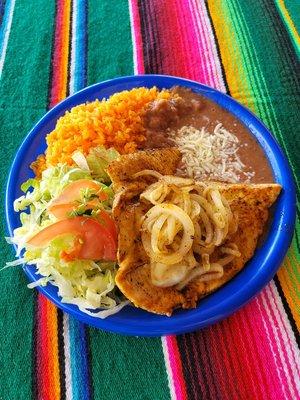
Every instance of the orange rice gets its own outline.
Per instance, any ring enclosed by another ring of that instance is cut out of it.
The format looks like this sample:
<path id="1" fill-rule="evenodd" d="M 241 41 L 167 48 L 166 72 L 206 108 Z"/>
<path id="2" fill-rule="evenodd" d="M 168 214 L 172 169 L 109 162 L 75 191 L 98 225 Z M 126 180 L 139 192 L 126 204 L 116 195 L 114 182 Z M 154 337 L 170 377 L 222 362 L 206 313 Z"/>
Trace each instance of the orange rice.
<path id="1" fill-rule="evenodd" d="M 99 145 L 103 145 L 107 148 L 113 147 L 122 154 L 132 152 L 136 150 L 137 146 L 145 140 L 145 129 L 143 125 L 143 114 L 148 104 L 158 98 L 168 98 L 172 95 L 166 90 L 159 91 L 156 87 L 150 89 L 142 87 L 114 94 L 109 99 L 100 101 L 99 100 L 74 107 L 58 120 L 55 129 L 47 135 L 46 166 L 62 163 L 73 164 L 72 155 L 75 151 L 80 151 L 86 155 L 90 149 Z"/>

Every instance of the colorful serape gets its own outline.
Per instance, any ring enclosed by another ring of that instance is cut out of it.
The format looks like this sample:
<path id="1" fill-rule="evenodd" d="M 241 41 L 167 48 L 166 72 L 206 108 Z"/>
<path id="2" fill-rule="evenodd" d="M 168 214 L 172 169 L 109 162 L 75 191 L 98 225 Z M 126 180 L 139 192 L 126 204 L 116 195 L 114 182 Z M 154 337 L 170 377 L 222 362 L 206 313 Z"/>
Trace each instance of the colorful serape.
<path id="1" fill-rule="evenodd" d="M 0 0 L 0 99 L 1 143 L 0 174 L 2 195 L 12 159 L 25 134 L 44 113 L 62 99 L 87 85 L 117 76 L 144 73 L 157 73 L 181 76 L 207 84 L 229 94 L 255 112 L 272 131 L 289 160 L 300 196 L 300 133 L 299 129 L 300 77 L 299 59 L 300 49 L 300 0 L 145 0 Z M 3 270 L 0 276 L 0 400 L 71 400 L 92 399 L 103 400 L 217 399 L 240 400 L 283 399 L 294 400 L 300 398 L 300 360 L 299 356 L 300 300 L 300 217 L 298 196 L 298 217 L 295 235 L 289 252 L 275 279 L 254 299 L 237 313 L 220 323 L 196 333 L 152 339 L 117 336 L 87 327 L 57 309 L 41 295 L 26 288 L 26 280 L 21 270 Z M 1 258 L 2 262 L 13 258 L 13 251 L 3 241 Z"/>

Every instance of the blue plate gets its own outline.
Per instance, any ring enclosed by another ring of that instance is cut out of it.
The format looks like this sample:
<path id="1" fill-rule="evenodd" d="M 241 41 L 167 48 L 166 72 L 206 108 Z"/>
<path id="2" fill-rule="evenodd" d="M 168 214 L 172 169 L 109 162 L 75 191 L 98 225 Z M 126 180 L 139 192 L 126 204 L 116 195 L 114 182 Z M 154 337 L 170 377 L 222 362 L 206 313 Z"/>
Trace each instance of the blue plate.
<path id="1" fill-rule="evenodd" d="M 237 276 L 213 294 L 202 300 L 196 309 L 186 311 L 182 310 L 176 311 L 172 317 L 159 316 L 128 306 L 118 313 L 103 320 L 83 314 L 76 306 L 62 303 L 55 287 L 50 284 L 38 288 L 41 292 L 60 308 L 86 324 L 105 330 L 129 335 L 152 336 L 159 336 L 169 334 L 176 334 L 193 331 L 210 325 L 228 316 L 241 307 L 260 291 L 272 278 L 281 264 L 290 244 L 294 230 L 295 218 L 295 190 L 291 171 L 285 156 L 273 137 L 263 124 L 248 110 L 230 97 L 202 84 L 176 77 L 155 75 L 143 75 L 118 78 L 91 86 L 64 100 L 46 114 L 33 128 L 23 142 L 16 155 L 8 179 L 6 197 L 6 216 L 10 236 L 19 223 L 19 215 L 13 211 L 13 201 L 21 195 L 20 184 L 33 175 L 28 165 L 46 150 L 45 137 L 55 126 L 57 119 L 74 106 L 84 102 L 108 97 L 114 93 L 140 86 L 150 87 L 169 88 L 175 85 L 185 86 L 212 100 L 233 114 L 246 125 L 264 150 L 273 170 L 275 180 L 284 187 L 274 208 L 273 218 L 267 238 L 251 260 Z M 24 270 L 31 282 L 40 278 L 33 266 L 25 266 Z"/>

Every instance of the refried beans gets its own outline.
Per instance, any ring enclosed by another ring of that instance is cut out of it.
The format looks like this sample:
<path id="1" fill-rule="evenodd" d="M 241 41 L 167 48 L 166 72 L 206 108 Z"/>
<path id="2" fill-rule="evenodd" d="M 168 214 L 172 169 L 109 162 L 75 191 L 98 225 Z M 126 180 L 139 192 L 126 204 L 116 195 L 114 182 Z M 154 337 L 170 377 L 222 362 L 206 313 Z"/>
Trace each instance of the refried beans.
<path id="1" fill-rule="evenodd" d="M 178 131 L 185 126 L 191 126 L 200 130 L 204 128 L 209 132 L 214 132 L 215 126 L 221 123 L 224 128 L 236 136 L 240 144 L 237 154 L 241 161 L 246 167 L 248 171 L 254 172 L 253 176 L 247 180 L 256 183 L 269 183 L 274 181 L 272 171 L 268 161 L 261 147 L 246 127 L 233 115 L 212 101 L 183 87 L 175 87 L 170 90 L 174 96 L 169 100 L 163 99 L 156 100 L 149 105 L 144 116 L 144 122 L 146 129 L 147 140 L 142 144 L 141 148 L 158 148 L 174 146 L 174 141 L 170 135 L 170 131 Z M 247 181 L 246 177 L 241 175 L 239 181 Z"/>

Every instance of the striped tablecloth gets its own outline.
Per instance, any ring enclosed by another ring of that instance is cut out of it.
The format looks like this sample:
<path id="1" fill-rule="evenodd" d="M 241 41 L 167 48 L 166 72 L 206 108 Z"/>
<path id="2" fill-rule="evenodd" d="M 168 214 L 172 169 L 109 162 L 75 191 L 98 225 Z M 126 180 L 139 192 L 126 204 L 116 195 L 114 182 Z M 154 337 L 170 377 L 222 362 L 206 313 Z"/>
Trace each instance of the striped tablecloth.
<path id="1" fill-rule="evenodd" d="M 299 196 L 300 149 L 299 114 L 300 95 L 299 70 L 299 46 L 300 0 L 141 0 L 0 0 L 0 84 L 1 134 L 0 185 L 3 194 L 7 174 L 15 152 L 28 130 L 48 109 L 68 95 L 87 85 L 117 76 L 141 73 L 160 73 L 186 77 L 209 85 L 229 94 L 255 112 L 271 130 L 286 154 L 294 173 Z M 299 240 L 300 228 L 298 219 L 296 231 L 289 253 L 274 280 L 248 305 L 231 317 L 218 324 L 193 334 L 152 339 L 117 336 L 87 327 L 59 311 L 42 296 L 26 288 L 26 280 L 21 270 L 4 270 L 0 275 L 0 400 L 15 400 L 101 399 L 110 400 L 211 399 L 257 399 L 300 399 L 299 368 L 299 337 L 296 332 L 300 325 L 299 306 L 300 291 L 299 276 Z M 1 261 L 13 259 L 13 253 L 3 241 L 1 248 Z"/>

